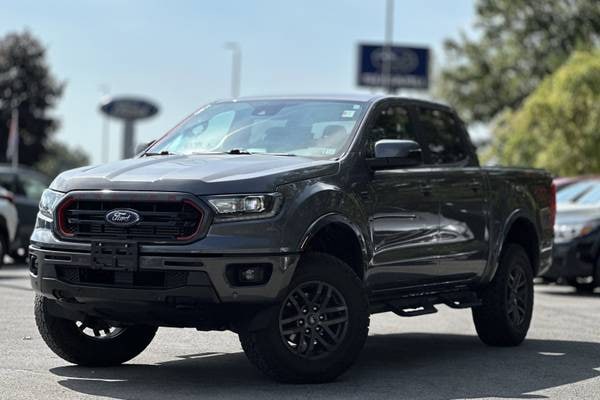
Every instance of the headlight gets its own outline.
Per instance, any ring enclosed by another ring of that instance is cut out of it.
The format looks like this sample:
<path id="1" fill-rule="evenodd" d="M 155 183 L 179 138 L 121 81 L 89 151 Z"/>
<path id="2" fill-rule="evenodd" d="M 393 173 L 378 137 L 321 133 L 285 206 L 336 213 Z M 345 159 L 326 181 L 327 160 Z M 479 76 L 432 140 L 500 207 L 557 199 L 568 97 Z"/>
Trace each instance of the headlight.
<path id="1" fill-rule="evenodd" d="M 600 226 L 600 223 L 596 222 L 590 222 L 585 224 L 565 225 L 556 225 L 554 229 L 555 235 L 555 243 L 561 243 L 568 242 L 578 237 L 586 236 Z"/>
<path id="2" fill-rule="evenodd" d="M 39 210 L 40 214 L 47 218 L 51 220 L 53 219 L 53 213 L 56 206 L 63 197 L 64 193 L 57 192 L 50 189 L 46 189 L 43 193 L 40 200 L 39 206 Z"/>
<path id="3" fill-rule="evenodd" d="M 277 214 L 281 206 L 282 201 L 280 193 L 273 193 L 271 194 L 227 195 L 209 197 L 207 200 L 216 213 L 215 222 L 233 221 L 253 219 L 268 218 Z"/>

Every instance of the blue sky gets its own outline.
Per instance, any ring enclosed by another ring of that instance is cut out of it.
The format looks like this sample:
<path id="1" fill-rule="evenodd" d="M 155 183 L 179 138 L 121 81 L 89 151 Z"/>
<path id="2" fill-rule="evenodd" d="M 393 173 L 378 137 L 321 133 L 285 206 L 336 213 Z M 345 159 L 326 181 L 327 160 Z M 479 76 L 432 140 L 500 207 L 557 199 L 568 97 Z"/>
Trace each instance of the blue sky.
<path id="1" fill-rule="evenodd" d="M 356 47 L 358 42 L 376 42 L 383 39 L 385 0 L 312 0 L 294 1 L 274 0 L 188 1 L 120 0 L 69 0 L 38 1 L 28 0 L 0 0 L 0 34 L 27 28 L 47 46 L 49 63 L 55 76 L 67 84 L 58 108 L 53 112 L 62 122 L 56 138 L 86 149 L 95 164 L 101 161 L 102 118 L 98 111 L 102 85 L 108 85 L 111 93 L 140 95 L 155 100 L 161 107 L 160 115 L 137 125 L 138 141 L 147 141 L 159 136 L 200 105 L 230 94 L 230 53 L 222 45 L 228 41 L 239 41 L 243 50 L 241 95 L 252 95 L 295 93 L 347 93 L 365 91 L 355 86 Z M 446 37 L 456 37 L 460 30 L 471 31 L 474 14 L 474 0 L 425 0 L 417 1 L 395 0 L 394 38 L 396 43 L 423 45 L 432 47 L 434 59 L 433 73 L 443 60 L 442 43 Z M 120 158 L 121 124 L 114 120 L 110 125 L 110 161 Z"/>

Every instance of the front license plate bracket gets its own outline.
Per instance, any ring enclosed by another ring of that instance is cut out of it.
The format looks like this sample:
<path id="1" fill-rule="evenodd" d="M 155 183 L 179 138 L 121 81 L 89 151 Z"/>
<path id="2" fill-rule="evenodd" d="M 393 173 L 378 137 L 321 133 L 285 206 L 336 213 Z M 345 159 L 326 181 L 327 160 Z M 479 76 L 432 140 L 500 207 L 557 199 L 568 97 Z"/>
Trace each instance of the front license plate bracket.
<path id="1" fill-rule="evenodd" d="M 93 241 L 91 244 L 91 269 L 129 271 L 136 271 L 139 265 L 138 252 L 138 244 L 135 242 L 119 241 Z"/>

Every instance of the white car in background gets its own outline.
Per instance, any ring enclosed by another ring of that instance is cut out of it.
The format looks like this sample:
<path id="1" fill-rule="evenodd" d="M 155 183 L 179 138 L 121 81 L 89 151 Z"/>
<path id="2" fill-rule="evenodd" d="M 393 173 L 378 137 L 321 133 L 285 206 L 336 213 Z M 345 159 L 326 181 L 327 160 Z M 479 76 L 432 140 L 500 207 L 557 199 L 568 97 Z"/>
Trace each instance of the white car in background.
<path id="1" fill-rule="evenodd" d="M 14 197 L 13 193 L 1 187 L 0 188 L 0 265 L 2 265 L 4 257 L 7 254 L 11 248 L 16 236 L 18 224 L 18 217 L 17 210 L 14 203 Z"/>

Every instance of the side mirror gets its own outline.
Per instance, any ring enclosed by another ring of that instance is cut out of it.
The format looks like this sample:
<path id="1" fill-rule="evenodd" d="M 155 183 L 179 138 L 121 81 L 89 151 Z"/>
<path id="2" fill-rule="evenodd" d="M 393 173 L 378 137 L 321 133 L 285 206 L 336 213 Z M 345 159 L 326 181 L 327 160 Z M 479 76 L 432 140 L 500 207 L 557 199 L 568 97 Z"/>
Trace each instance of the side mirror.
<path id="1" fill-rule="evenodd" d="M 135 154 L 139 154 L 147 149 L 153 144 L 157 141 L 156 140 L 152 140 L 152 141 L 145 143 L 141 143 L 136 146 L 135 150 Z"/>
<path id="2" fill-rule="evenodd" d="M 417 166 L 422 164 L 422 149 L 418 143 L 410 140 L 394 140 L 389 139 L 376 141 L 374 149 L 375 157 L 367 160 L 370 167 L 375 170 L 380 169 L 386 169 Z"/>

